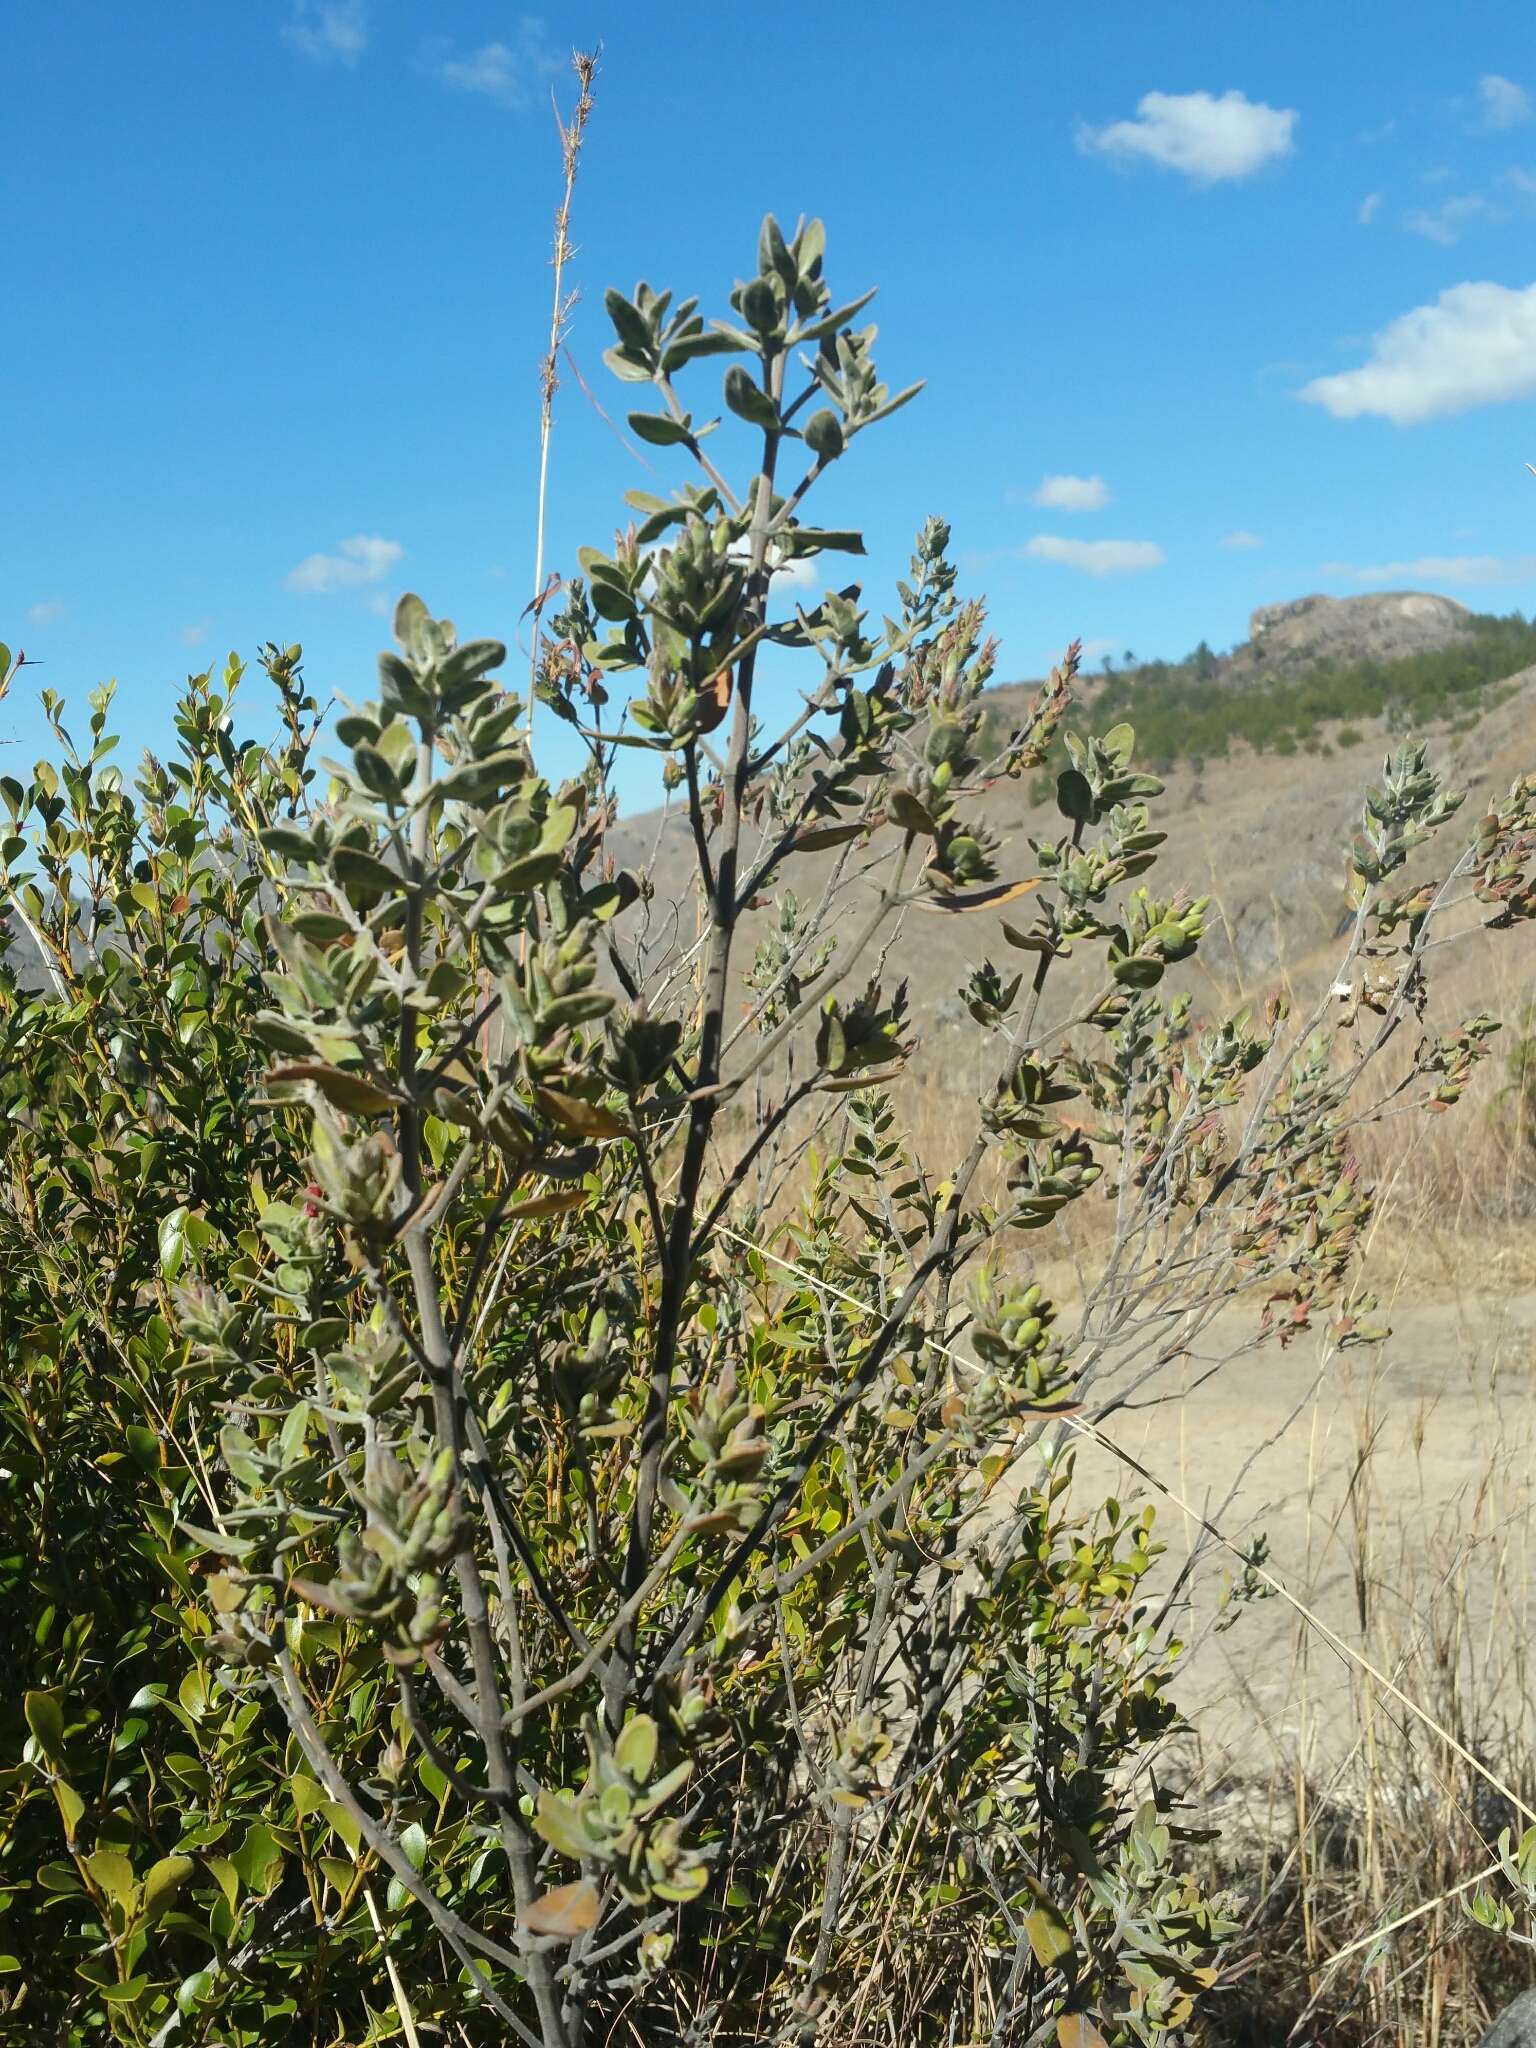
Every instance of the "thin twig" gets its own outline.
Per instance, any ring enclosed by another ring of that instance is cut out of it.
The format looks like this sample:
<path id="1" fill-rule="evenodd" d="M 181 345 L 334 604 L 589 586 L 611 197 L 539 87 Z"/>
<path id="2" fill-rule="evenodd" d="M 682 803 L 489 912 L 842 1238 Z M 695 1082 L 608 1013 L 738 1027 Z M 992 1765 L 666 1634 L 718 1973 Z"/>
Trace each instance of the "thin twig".
<path id="1" fill-rule="evenodd" d="M 540 447 L 536 515 L 535 564 L 532 595 L 534 609 L 530 654 L 530 678 L 525 730 L 532 736 L 540 638 L 538 610 L 544 590 L 544 563 L 549 463 L 554 398 L 559 385 L 559 353 L 576 295 L 565 296 L 563 271 L 571 252 L 569 233 L 572 198 L 586 126 L 594 104 L 592 88 L 601 49 L 588 52 L 574 51 L 570 62 L 581 89 L 570 122 L 563 120 L 556 107 L 555 119 L 561 142 L 564 183 L 553 230 L 553 288 L 548 350 L 540 365 Z"/>

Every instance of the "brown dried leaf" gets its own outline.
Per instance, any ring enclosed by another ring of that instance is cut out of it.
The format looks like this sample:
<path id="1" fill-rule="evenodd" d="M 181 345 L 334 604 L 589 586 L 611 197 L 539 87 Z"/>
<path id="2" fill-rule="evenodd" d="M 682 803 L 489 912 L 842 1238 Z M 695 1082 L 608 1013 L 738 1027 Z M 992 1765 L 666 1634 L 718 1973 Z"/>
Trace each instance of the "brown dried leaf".
<path id="1" fill-rule="evenodd" d="M 580 1880 L 548 1890 L 532 1903 L 521 1916 L 522 1925 L 533 1934 L 570 1940 L 595 1928 L 599 1920 L 600 1902 L 596 1888 L 587 1880 Z"/>

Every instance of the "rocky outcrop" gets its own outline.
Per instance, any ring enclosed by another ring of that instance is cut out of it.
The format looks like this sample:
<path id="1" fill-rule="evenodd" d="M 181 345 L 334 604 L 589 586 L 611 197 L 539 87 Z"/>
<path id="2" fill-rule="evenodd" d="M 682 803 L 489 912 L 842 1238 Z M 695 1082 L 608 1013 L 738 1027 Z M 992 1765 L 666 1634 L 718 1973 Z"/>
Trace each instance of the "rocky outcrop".
<path id="1" fill-rule="evenodd" d="M 1248 644 L 1235 651 L 1228 666 L 1234 680 L 1260 669 L 1266 672 L 1320 660 L 1392 660 L 1445 645 L 1467 632 L 1473 616 L 1463 605 L 1440 595 L 1412 591 L 1379 593 L 1343 598 L 1313 595 L 1259 608 L 1251 615 Z"/>
<path id="2" fill-rule="evenodd" d="M 1478 2048 L 1536 2048 L 1536 1991 L 1526 1991 L 1519 1996 L 1495 2021 L 1480 2043 Z"/>

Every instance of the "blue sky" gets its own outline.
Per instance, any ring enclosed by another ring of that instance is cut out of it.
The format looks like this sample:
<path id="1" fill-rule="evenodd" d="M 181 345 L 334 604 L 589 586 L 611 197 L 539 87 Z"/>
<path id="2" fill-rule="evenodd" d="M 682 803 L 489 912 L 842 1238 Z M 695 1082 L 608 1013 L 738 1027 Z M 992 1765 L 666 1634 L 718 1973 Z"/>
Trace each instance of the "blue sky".
<path id="1" fill-rule="evenodd" d="M 924 515 L 948 516 L 969 584 L 990 595 L 1006 674 L 1035 674 L 1070 637 L 1144 657 L 1241 639 L 1252 607 L 1314 590 L 1432 587 L 1489 610 L 1536 605 L 1536 214 L 1536 12 L 1515 0 L 1271 0 L 871 6 L 592 3 L 532 15 L 471 0 L 54 1 L 5 9 L 0 44 L 7 108 L 0 209 L 7 315 L 0 389 L 0 636 L 43 663 L 30 676 L 75 699 L 115 675 L 127 740 L 161 742 L 184 674 L 270 638 L 303 640 L 316 688 L 366 695 L 390 597 L 411 586 L 468 630 L 513 636 L 532 581 L 538 363 L 549 315 L 548 239 L 559 165 L 548 100 L 572 45 L 602 41 L 605 55 L 575 210 L 573 355 L 611 415 L 636 400 L 603 372 L 602 288 L 648 277 L 723 313 L 765 210 L 823 215 L 837 296 L 880 283 L 881 368 L 892 385 L 926 376 L 926 393 L 831 472 L 819 514 L 867 529 L 867 590 L 877 611 Z M 670 487 L 670 454 L 644 468 L 568 377 L 558 398 L 549 559 L 560 568 L 624 520 L 623 490 Z M 44 743 L 25 675 L 0 720 L 24 762 Z M 697 412 L 717 412 L 718 363 L 693 369 Z"/>

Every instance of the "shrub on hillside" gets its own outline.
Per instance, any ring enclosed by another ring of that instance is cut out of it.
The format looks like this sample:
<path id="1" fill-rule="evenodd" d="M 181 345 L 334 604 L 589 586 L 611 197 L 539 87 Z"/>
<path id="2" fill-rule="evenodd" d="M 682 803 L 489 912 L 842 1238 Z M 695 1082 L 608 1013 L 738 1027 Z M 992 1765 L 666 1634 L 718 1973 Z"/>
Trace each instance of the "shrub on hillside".
<path id="1" fill-rule="evenodd" d="M 1197 1018 L 1177 978 L 1203 938 L 1202 900 L 1152 892 L 1159 782 L 1137 769 L 1131 728 L 1077 729 L 1071 653 L 1016 732 L 983 733 L 994 650 L 930 520 L 884 618 L 824 564 L 863 551 L 855 530 L 808 523 L 807 500 L 863 433 L 896 411 L 853 303 L 833 300 L 818 222 L 785 237 L 771 219 L 725 320 L 645 286 L 609 297 L 613 370 L 645 399 L 631 430 L 692 465 L 675 496 L 630 495 L 635 521 L 541 609 L 536 694 L 583 741 L 585 768 L 557 789 L 537 775 L 497 642 L 467 640 L 407 596 L 374 698 L 337 718 L 323 787 L 297 649 L 268 651 L 282 719 L 273 747 L 234 740 L 237 673 L 194 681 L 178 715 L 179 757 L 126 783 L 110 761 L 104 698 L 77 750 L 52 699 L 57 759 L 5 783 L 4 887 L 48 960 L 47 990 L 0 989 L 0 1275 L 6 1290 L 7 1648 L 22 1703 L 6 1723 L 2 1859 L 10 2016 L 43 2040 L 251 2044 L 376 2039 L 853 2043 L 880 2022 L 911 2042 L 1157 2043 L 1178 2035 L 1221 1974 L 1231 1924 L 1189 1875 L 1187 1817 L 1160 1776 L 1177 1606 L 1144 1585 L 1157 1551 L 1150 1513 L 1073 1502 L 1071 1445 L 1200 1338 L 1225 1303 L 1253 1300 L 1251 1346 L 1327 1319 L 1340 1343 L 1372 1334 L 1348 1276 L 1371 1201 L 1349 1154 L 1379 1051 L 1401 1027 L 1418 1045 L 1392 1106 L 1454 1102 L 1489 1026 L 1424 1024 L 1430 934 L 1475 904 L 1496 924 L 1529 914 L 1536 785 L 1522 782 L 1430 880 L 1417 861 L 1457 808 L 1415 746 L 1388 760 L 1354 844 L 1356 918 L 1323 1009 Z M 879 963 L 895 920 L 1004 907 L 1010 967 L 978 959 L 962 996 L 995 1070 L 951 1158 L 913 1158 L 882 1091 L 921 1051 Z M 618 747 L 655 753 L 692 835 L 696 901 L 672 905 L 608 854 Z M 980 782 L 1034 771 L 1061 730 L 1060 836 L 1025 853 L 998 845 L 970 808 Z M 1053 1303 L 1031 1269 L 1034 1235 L 1081 1201 L 1113 1216 L 1081 1300 Z M 742 476 L 679 389 L 719 355 Z M 774 729 L 760 665 L 768 648 L 803 671 L 799 709 Z M 1063 1008 L 1052 972 L 1070 954 L 1097 962 L 1091 999 Z M 765 901 L 779 913 L 750 961 L 742 919 Z M 800 894 L 803 856 L 832 850 L 831 870 Z M 808 1106 L 822 1112 L 814 1152 L 793 1137 Z"/>

